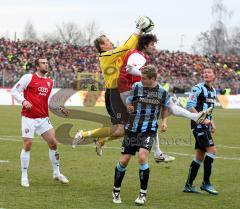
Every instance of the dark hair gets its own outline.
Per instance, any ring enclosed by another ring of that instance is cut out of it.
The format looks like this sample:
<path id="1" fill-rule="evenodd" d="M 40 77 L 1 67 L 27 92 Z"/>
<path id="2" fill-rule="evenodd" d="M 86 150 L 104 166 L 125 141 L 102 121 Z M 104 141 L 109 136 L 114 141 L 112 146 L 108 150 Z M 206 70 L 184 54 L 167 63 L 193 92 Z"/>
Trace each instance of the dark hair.
<path id="1" fill-rule="evenodd" d="M 140 36 L 138 43 L 137 50 L 142 51 L 144 48 L 145 47 L 149 45 L 149 43 L 153 42 L 155 43 L 157 42 L 157 38 L 156 35 L 150 34 L 144 34 Z"/>
<path id="2" fill-rule="evenodd" d="M 39 58 L 35 59 L 35 67 L 39 66 L 39 60 L 42 58 Z"/>
<path id="3" fill-rule="evenodd" d="M 103 52 L 102 51 L 101 46 L 99 45 L 104 44 L 103 40 L 101 39 L 107 36 L 106 35 L 102 35 L 100 36 L 94 40 L 94 45 L 99 53 Z"/>
<path id="4" fill-rule="evenodd" d="M 157 77 L 157 72 L 156 68 L 152 65 L 146 65 L 148 66 L 144 66 L 141 70 L 141 73 L 147 76 L 148 79 L 150 79 L 154 78 L 156 81 Z"/>
<path id="5" fill-rule="evenodd" d="M 35 59 L 35 64 L 34 62 L 36 68 L 37 67 L 40 65 L 39 62 L 40 59 L 47 59 L 44 57 L 40 57 Z"/>

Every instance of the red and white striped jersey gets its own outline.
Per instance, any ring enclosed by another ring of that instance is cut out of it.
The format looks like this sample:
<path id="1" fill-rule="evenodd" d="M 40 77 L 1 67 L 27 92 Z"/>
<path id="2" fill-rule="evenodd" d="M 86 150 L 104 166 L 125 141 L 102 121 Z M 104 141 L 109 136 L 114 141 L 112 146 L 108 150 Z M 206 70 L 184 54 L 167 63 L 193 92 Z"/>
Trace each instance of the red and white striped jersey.
<path id="1" fill-rule="evenodd" d="M 22 110 L 22 115 L 29 118 L 41 118 L 48 117 L 49 113 L 48 112 L 48 99 L 50 94 L 53 87 L 53 83 L 52 79 L 40 76 L 36 73 L 33 74 L 25 74 L 13 87 L 11 92 L 14 97 L 19 103 L 24 103 L 22 102 L 26 100 L 29 101 L 32 105 L 32 109 L 28 110 L 23 107 Z"/>

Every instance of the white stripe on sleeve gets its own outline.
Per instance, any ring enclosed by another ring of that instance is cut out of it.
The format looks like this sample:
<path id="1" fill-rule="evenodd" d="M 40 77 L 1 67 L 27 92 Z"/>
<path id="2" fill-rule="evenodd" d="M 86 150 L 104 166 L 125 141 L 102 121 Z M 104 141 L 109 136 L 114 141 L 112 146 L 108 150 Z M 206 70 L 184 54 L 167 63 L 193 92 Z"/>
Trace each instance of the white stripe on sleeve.
<path id="1" fill-rule="evenodd" d="M 32 77 L 32 74 L 27 74 L 23 75 L 19 81 L 15 84 L 11 91 L 12 96 L 14 97 L 16 101 L 22 104 L 22 103 L 25 99 L 22 93 L 23 93 L 23 92 L 27 87 L 31 81 Z"/>
<path id="2" fill-rule="evenodd" d="M 126 71 L 130 74 L 136 76 L 141 76 L 141 72 L 140 69 L 144 66 L 146 62 L 146 58 L 140 54 L 138 53 L 134 53 L 129 56 L 126 68 Z"/>

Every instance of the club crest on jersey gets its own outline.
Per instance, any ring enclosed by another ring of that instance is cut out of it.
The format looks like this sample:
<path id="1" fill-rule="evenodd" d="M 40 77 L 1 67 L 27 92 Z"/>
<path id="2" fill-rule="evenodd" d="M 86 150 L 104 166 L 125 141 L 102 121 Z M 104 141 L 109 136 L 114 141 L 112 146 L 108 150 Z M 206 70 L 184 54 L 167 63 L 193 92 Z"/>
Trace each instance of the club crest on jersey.
<path id="1" fill-rule="evenodd" d="M 26 135 L 28 132 L 29 134 L 29 129 L 27 127 L 25 130 Z"/>
<path id="2" fill-rule="evenodd" d="M 51 84 L 50 82 L 47 82 L 48 87 L 50 88 Z"/>

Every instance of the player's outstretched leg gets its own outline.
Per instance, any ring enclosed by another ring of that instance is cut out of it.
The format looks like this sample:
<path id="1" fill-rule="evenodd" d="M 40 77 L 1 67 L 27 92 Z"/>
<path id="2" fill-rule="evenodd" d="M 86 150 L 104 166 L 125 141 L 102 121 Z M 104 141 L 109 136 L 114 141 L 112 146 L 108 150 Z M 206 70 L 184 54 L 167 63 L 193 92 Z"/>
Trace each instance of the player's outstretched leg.
<path id="1" fill-rule="evenodd" d="M 211 107 L 201 112 L 197 113 L 192 113 L 189 111 L 175 104 L 171 104 L 170 109 L 171 113 L 176 116 L 179 116 L 188 118 L 194 121 L 199 124 L 204 122 L 204 121 L 207 117 L 207 116 L 212 114 L 212 112 L 213 108 Z"/>
<path id="2" fill-rule="evenodd" d="M 120 128 L 118 124 L 111 127 L 105 127 L 92 130 L 88 131 L 85 131 L 79 130 L 76 134 L 73 141 L 72 142 L 72 148 L 77 148 L 75 147 L 79 144 L 87 144 L 98 141 L 100 137 L 100 139 L 105 138 L 103 143 L 102 143 L 104 146 L 104 142 L 107 140 L 108 141 L 116 139 L 119 137 L 123 136 L 123 129 L 124 131 L 122 124 Z M 97 143 L 96 145 L 98 145 Z M 100 143 L 99 145 L 101 145 Z"/>
<path id="3" fill-rule="evenodd" d="M 86 141 L 91 138 L 94 139 L 92 138 L 97 138 L 101 137 L 102 138 L 111 136 L 111 128 L 109 127 L 102 127 L 104 128 L 93 129 L 95 130 L 85 131 L 79 130 L 76 134 L 73 141 L 72 142 L 72 148 L 74 148 L 79 144 L 81 144 L 81 142 Z"/>

